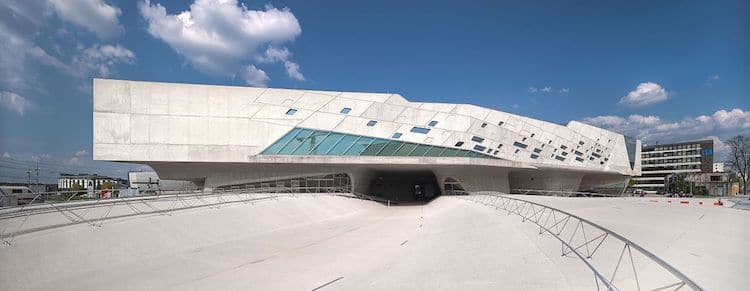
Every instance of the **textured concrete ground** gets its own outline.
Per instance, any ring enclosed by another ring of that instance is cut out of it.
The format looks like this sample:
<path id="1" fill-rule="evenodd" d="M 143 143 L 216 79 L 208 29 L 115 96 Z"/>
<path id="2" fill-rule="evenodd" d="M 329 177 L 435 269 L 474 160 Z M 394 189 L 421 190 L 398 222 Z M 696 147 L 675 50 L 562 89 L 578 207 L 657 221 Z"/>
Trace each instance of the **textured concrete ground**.
<path id="1" fill-rule="evenodd" d="M 323 288 L 344 290 L 361 289 L 391 290 L 395 289 L 446 290 L 570 290 L 595 289 L 591 273 L 578 259 L 559 256 L 559 246 L 550 236 L 538 236 L 538 229 L 514 216 L 505 214 L 490 207 L 453 197 L 441 197 L 427 205 L 390 207 L 349 198 L 324 196 L 320 197 L 285 198 L 250 204 L 238 204 L 217 209 L 199 209 L 174 213 L 170 216 L 150 216 L 108 221 L 100 228 L 84 225 L 72 226 L 20 236 L 11 247 L 0 247 L 0 290 L 176 289 L 185 290 L 228 289 L 291 290 Z M 742 244 L 748 241 L 748 211 L 717 207 L 696 207 L 653 202 L 643 198 L 615 199 L 525 197 L 568 210 L 612 228 L 649 248 L 711 290 L 738 290 L 750 283 L 740 271 L 750 259 Z"/>
<path id="2" fill-rule="evenodd" d="M 721 206 L 712 205 L 717 199 L 687 198 L 598 198 L 594 199 L 529 196 L 513 196 L 566 210 L 606 227 L 641 245 L 678 269 L 707 290 L 746 290 L 750 283 L 750 276 L 747 276 L 747 266 L 750 262 L 750 252 L 747 247 L 750 240 L 750 211 L 732 208 L 734 204 L 729 202 Z"/>

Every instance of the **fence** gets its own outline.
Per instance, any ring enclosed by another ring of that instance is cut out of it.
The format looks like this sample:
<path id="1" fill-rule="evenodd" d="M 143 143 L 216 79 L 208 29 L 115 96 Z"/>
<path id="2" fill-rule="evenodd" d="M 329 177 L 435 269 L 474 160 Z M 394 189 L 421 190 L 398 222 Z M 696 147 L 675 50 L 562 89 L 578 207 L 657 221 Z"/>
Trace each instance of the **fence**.
<path id="1" fill-rule="evenodd" d="M 502 210 L 522 217 L 522 221 L 530 221 L 539 227 L 539 234 L 549 234 L 561 243 L 561 257 L 572 255 L 579 259 L 592 271 L 597 290 L 603 287 L 608 290 L 620 290 L 624 286 L 639 290 L 643 289 L 645 285 L 649 285 L 648 290 L 677 290 L 686 286 L 694 290 L 704 290 L 681 272 L 641 246 L 608 229 L 570 213 L 551 207 L 501 194 L 488 192 L 481 192 L 466 196 L 458 196 L 464 199 L 494 207 L 498 210 Z M 624 268 L 622 264 L 626 254 L 630 264 L 631 276 L 623 277 L 622 273 Z M 609 255 L 598 255 L 599 260 L 594 261 L 594 255 L 603 252 L 606 246 Z M 611 276 L 606 276 L 603 270 L 611 270 Z M 638 273 L 638 269 L 646 269 L 650 271 Z M 617 257 L 616 264 L 612 259 Z"/>

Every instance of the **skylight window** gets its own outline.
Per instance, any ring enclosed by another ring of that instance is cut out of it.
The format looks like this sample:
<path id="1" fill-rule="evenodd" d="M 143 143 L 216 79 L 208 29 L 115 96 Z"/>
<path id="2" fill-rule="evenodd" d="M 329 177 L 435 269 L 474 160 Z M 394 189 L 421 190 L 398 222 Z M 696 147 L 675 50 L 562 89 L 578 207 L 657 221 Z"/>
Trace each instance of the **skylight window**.
<path id="1" fill-rule="evenodd" d="M 350 113 L 351 109 L 352 108 L 345 107 L 341 109 L 340 113 L 345 114 L 346 114 Z"/>
<path id="2" fill-rule="evenodd" d="M 425 134 L 429 133 L 430 129 L 421 127 L 414 127 L 409 131 L 416 133 Z"/>
<path id="3" fill-rule="evenodd" d="M 428 126 L 433 127 L 437 125 L 438 123 L 438 121 L 432 120 L 434 121 L 430 121 L 428 124 Z"/>
<path id="4" fill-rule="evenodd" d="M 481 126 L 481 128 L 485 128 L 487 125 L 487 123 L 482 123 Z"/>
<path id="5" fill-rule="evenodd" d="M 457 147 L 461 147 L 464 143 L 463 141 L 460 141 L 456 143 L 455 146 Z"/>
<path id="6" fill-rule="evenodd" d="M 502 126 L 505 122 L 503 121 L 499 121 L 498 124 L 498 126 Z"/>
<path id="7" fill-rule="evenodd" d="M 401 137 L 402 135 L 402 133 L 397 132 L 393 134 L 392 137 L 392 138 L 397 139 Z"/>
<path id="8" fill-rule="evenodd" d="M 478 143 L 482 143 L 484 140 L 484 138 L 476 136 L 473 136 L 471 140 Z"/>
<path id="9" fill-rule="evenodd" d="M 368 124 L 366 125 L 371 127 L 377 124 L 377 121 L 373 120 L 371 120 L 367 123 Z"/>
<path id="10" fill-rule="evenodd" d="M 290 115 L 290 116 L 295 114 L 298 111 L 295 109 L 289 109 L 286 113 L 286 115 Z"/>
<path id="11" fill-rule="evenodd" d="M 483 152 L 486 148 L 486 147 L 479 145 L 475 145 L 474 148 L 474 150 L 481 151 Z"/>

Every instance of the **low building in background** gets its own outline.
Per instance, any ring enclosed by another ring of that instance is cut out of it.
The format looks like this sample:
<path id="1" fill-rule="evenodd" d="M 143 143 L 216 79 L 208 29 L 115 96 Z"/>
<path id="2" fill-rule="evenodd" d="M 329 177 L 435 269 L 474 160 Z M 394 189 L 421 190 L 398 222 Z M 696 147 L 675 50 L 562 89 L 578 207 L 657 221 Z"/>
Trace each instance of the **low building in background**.
<path id="1" fill-rule="evenodd" d="M 725 166 L 723 162 L 721 163 L 714 163 L 713 166 L 713 172 L 716 173 L 724 173 L 725 171 Z"/>
<path id="2" fill-rule="evenodd" d="M 739 189 L 739 183 L 735 182 L 730 182 L 730 175 L 727 173 L 701 173 L 695 174 L 686 175 L 685 181 L 692 183 L 693 193 L 698 194 L 702 194 L 716 196 L 736 195 Z"/>
<path id="3" fill-rule="evenodd" d="M 167 191 L 171 192 L 176 191 L 192 191 L 200 189 L 194 182 L 182 180 L 168 180 L 160 179 L 156 172 L 142 171 L 133 171 L 128 173 L 129 188 L 138 189 L 141 194 L 147 194 L 150 192 L 162 192 Z"/>
<path id="4" fill-rule="evenodd" d="M 82 189 L 87 189 L 91 188 L 96 189 L 100 189 L 103 184 L 108 183 L 112 183 L 114 188 L 118 188 L 127 187 L 128 183 L 127 180 L 94 174 L 81 173 L 77 174 L 59 173 L 57 189 L 62 190 L 68 190 L 72 189 L 78 185 Z"/>
<path id="5" fill-rule="evenodd" d="M 644 192 L 650 194 L 663 193 L 668 191 L 669 181 L 670 177 L 677 175 L 684 175 L 702 173 L 713 173 L 713 140 L 701 140 L 695 141 L 667 144 L 660 144 L 643 146 L 641 153 L 642 156 L 641 175 L 634 178 L 635 182 L 633 188 L 642 190 Z"/>

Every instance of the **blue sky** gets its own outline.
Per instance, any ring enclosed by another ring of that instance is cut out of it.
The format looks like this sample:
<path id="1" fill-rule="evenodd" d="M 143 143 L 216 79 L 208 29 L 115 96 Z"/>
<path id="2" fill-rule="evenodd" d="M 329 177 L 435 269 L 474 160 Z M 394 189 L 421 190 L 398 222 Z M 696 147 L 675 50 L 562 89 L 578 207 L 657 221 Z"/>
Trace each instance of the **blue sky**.
<path id="1" fill-rule="evenodd" d="M 49 166 L 48 177 L 60 170 L 98 172 L 122 176 L 127 170 L 139 167 L 91 161 L 91 77 L 156 81 L 398 93 L 413 101 L 470 103 L 558 123 L 581 120 L 640 138 L 650 143 L 705 138 L 721 139 L 750 130 L 750 5 L 739 1 L 625 1 L 620 3 L 544 1 L 411 2 L 397 1 L 272 1 L 266 2 L 202 0 L 177 1 L 43 0 L 17 1 L 0 0 L 0 37 L 8 41 L 0 45 L 0 155 L 12 161 L 39 160 Z M 7 168 L 0 172 L 0 180 L 16 179 L 24 170 Z"/>

